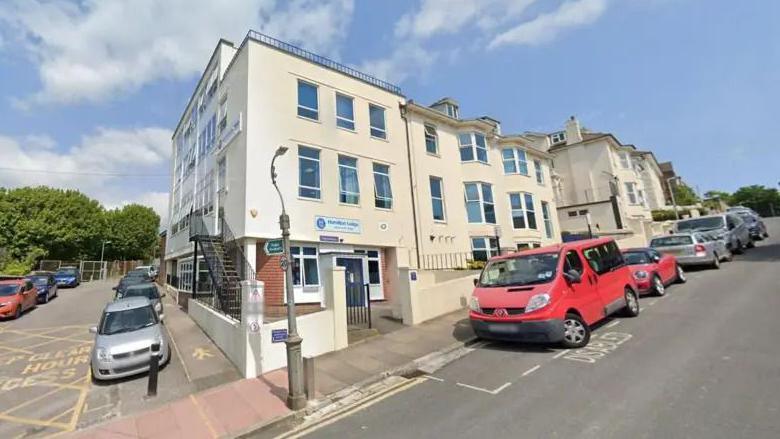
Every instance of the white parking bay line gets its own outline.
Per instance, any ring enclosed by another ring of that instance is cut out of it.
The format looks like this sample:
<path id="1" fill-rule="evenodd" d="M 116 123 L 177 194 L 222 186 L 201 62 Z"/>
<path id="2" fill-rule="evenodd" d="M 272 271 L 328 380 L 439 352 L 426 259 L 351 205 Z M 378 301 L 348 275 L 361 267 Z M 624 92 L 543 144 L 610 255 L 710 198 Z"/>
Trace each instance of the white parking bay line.
<path id="1" fill-rule="evenodd" d="M 522 377 L 524 377 L 534 372 L 540 368 L 541 366 L 542 365 L 537 365 L 522 373 Z"/>
<path id="2" fill-rule="evenodd" d="M 657 303 L 657 299 L 653 300 L 648 303 L 648 306 L 652 306 L 656 304 Z"/>
<path id="3" fill-rule="evenodd" d="M 570 350 L 562 350 L 562 351 L 556 354 L 553 358 L 554 359 L 556 359 L 565 355 L 570 352 L 568 351 Z"/>
<path id="4" fill-rule="evenodd" d="M 606 324 L 606 328 L 610 328 L 615 326 L 619 324 L 621 322 L 618 320 L 615 321 L 607 325 Z"/>
<path id="5" fill-rule="evenodd" d="M 436 377 L 431 375 L 424 375 L 425 378 L 436 381 L 440 382 L 444 382 L 445 380 L 441 378 Z"/>
<path id="6" fill-rule="evenodd" d="M 496 395 L 511 385 L 512 383 L 508 382 L 504 384 L 496 389 L 490 390 L 475 386 L 458 382 L 456 385 L 473 390 L 482 392 L 487 393 L 492 395 Z"/>

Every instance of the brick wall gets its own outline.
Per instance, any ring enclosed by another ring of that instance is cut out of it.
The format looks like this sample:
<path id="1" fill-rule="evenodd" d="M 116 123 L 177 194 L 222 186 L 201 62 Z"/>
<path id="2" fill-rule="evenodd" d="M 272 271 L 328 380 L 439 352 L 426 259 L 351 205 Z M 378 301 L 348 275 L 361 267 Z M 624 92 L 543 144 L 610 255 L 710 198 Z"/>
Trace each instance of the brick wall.
<path id="1" fill-rule="evenodd" d="M 395 274 L 389 272 L 387 263 L 388 253 L 388 249 L 382 248 L 380 255 L 380 261 L 382 277 L 383 288 L 383 292 L 385 300 L 390 301 L 392 298 L 393 285 L 395 280 Z"/>
<path id="2" fill-rule="evenodd" d="M 264 242 L 257 240 L 257 247 L 256 265 L 257 269 L 257 279 L 264 282 L 264 315 L 266 319 L 275 320 L 286 316 L 287 311 L 287 307 L 285 303 L 284 284 L 284 273 L 279 266 L 280 256 L 267 256 L 262 249 Z M 296 304 L 296 315 L 302 315 L 319 311 L 322 309 L 319 303 L 312 304 Z"/>

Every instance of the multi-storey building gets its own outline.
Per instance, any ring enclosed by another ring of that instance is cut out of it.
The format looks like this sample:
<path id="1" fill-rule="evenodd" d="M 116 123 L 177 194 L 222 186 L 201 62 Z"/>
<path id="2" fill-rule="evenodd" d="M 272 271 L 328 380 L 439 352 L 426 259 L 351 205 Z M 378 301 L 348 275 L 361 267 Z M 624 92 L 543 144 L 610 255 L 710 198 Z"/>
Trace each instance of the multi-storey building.
<path id="1" fill-rule="evenodd" d="M 406 100 L 398 87 L 275 39 L 251 31 L 239 47 L 220 40 L 174 134 L 170 218 L 165 257 L 171 281 L 181 291 L 209 289 L 209 268 L 190 241 L 191 234 L 220 234 L 239 244 L 237 252 L 265 284 L 265 316 L 273 318 L 285 313 L 284 280 L 277 256 L 269 256 L 262 250 L 266 242 L 280 237 L 278 218 L 282 207 L 270 179 L 270 165 L 280 145 L 288 150 L 275 160 L 279 186 L 290 220 L 294 298 L 302 312 L 319 310 L 324 298 L 323 273 L 333 265 L 344 266 L 349 283 L 369 284 L 371 300 L 391 299 L 400 266 L 424 269 L 467 267 L 473 260 L 483 260 L 499 252 L 557 242 L 560 236 L 549 153 L 539 146 L 538 140 L 524 135 L 502 135 L 499 122 L 488 117 L 462 119 L 456 101 L 446 98 L 428 107 Z M 200 223 L 206 232 L 193 229 Z"/>

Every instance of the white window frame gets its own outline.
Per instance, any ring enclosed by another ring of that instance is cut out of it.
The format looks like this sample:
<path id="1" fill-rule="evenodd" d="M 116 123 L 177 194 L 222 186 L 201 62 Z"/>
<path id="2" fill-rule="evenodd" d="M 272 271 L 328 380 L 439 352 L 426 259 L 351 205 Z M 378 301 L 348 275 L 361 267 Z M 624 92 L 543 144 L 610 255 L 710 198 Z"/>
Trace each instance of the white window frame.
<path id="1" fill-rule="evenodd" d="M 544 186 L 545 184 L 543 168 L 543 164 L 542 160 L 538 159 L 534 159 L 533 162 L 534 163 L 536 180 L 537 184 L 541 186 Z"/>
<path id="2" fill-rule="evenodd" d="M 335 92 L 335 105 L 336 123 L 337 127 L 350 131 L 356 131 L 355 115 L 354 106 L 354 97 L 339 92 Z M 344 98 L 350 101 L 352 109 L 352 119 L 339 115 L 339 109 L 338 104 L 339 98 Z M 351 127 L 339 125 L 340 122 L 351 124 Z"/>
<path id="3" fill-rule="evenodd" d="M 508 192 L 510 212 L 510 220 L 513 230 L 538 230 L 538 218 L 536 214 L 534 197 L 533 193 L 527 192 Z M 519 213 L 522 216 L 524 223 L 523 227 L 516 227 L 514 221 L 515 213 Z M 512 205 L 512 198 L 514 195 L 518 196 L 520 200 L 520 208 L 514 208 Z M 532 212 L 535 222 L 535 227 L 531 227 L 529 223 L 529 212 Z M 526 196 L 530 196 L 531 198 L 530 208 Z"/>
<path id="4" fill-rule="evenodd" d="M 393 206 L 392 181 L 390 177 L 390 165 L 382 163 L 372 162 L 372 171 L 374 179 L 374 188 L 375 202 L 374 204 L 375 208 L 383 210 L 392 210 Z M 390 192 L 389 197 L 380 197 L 377 190 L 377 186 L 376 181 L 377 175 L 386 177 L 387 179 L 389 191 Z M 380 200 L 384 200 L 385 202 L 389 202 L 389 207 L 380 207 L 375 204 Z M 381 166 L 385 166 L 387 169 L 387 173 L 383 172 L 377 171 L 376 167 L 377 165 Z"/>
<path id="5" fill-rule="evenodd" d="M 630 205 L 638 205 L 638 198 L 636 192 L 636 183 L 632 182 L 624 182 L 624 186 L 626 190 L 626 195 L 628 199 Z"/>
<path id="6" fill-rule="evenodd" d="M 387 140 L 387 131 L 386 108 L 382 106 L 370 103 L 369 104 L 369 133 L 371 137 L 376 139 Z M 371 116 L 371 111 L 372 107 L 382 110 L 383 128 L 375 127 L 372 125 Z M 375 130 L 381 133 L 381 136 L 375 135 L 374 130 Z"/>
<path id="7" fill-rule="evenodd" d="M 546 238 L 552 239 L 554 235 L 554 227 L 551 215 L 550 208 L 550 204 L 545 201 L 541 201 L 541 206 Z"/>
<path id="8" fill-rule="evenodd" d="M 476 251 L 485 251 L 488 261 L 491 257 L 499 255 L 500 250 L 498 244 L 496 237 L 492 236 L 470 236 L 470 242 L 472 257 L 474 261 L 478 260 L 473 253 Z M 482 242 L 482 247 L 475 247 L 475 241 L 479 241 L 478 240 Z M 491 246 L 494 242 L 497 246 Z"/>
<path id="9" fill-rule="evenodd" d="M 322 200 L 322 177 L 321 154 L 321 150 L 303 145 L 299 145 L 298 148 L 298 194 L 299 198 L 314 200 Z M 301 170 L 300 161 L 305 160 L 316 162 L 318 171 L 319 178 L 317 183 L 319 185 L 316 187 L 305 186 L 301 185 Z M 301 156 L 301 149 L 303 148 L 317 152 L 317 159 L 307 156 Z M 302 194 L 300 189 L 305 189 L 315 191 L 317 191 L 318 195 L 317 197 L 310 197 Z"/>
<path id="10" fill-rule="evenodd" d="M 300 79 L 298 79 L 296 83 L 296 97 L 297 103 L 296 112 L 297 116 L 309 120 L 319 121 L 319 86 L 314 83 Z M 312 108 L 301 104 L 300 101 L 299 86 L 301 83 L 305 84 L 309 86 L 314 87 L 315 91 L 316 100 L 317 108 Z M 299 109 L 302 109 L 314 112 L 316 116 L 314 118 L 300 114 Z"/>
<path id="11" fill-rule="evenodd" d="M 622 168 L 625 169 L 631 169 L 631 165 L 630 152 L 625 151 L 621 151 L 620 153 L 619 151 L 619 162 Z"/>
<path id="12" fill-rule="evenodd" d="M 495 209 L 495 197 L 492 190 L 492 184 L 484 182 L 464 182 L 464 197 L 466 205 L 467 221 L 470 224 L 489 224 L 493 225 L 497 224 L 497 217 Z M 468 203 L 478 202 L 480 207 L 480 222 L 472 222 L 468 217 Z M 467 186 L 470 185 L 476 185 L 478 189 L 478 200 L 469 200 Z M 493 207 L 494 222 L 487 222 L 486 207 L 489 205 Z M 485 201 L 483 191 L 485 186 L 488 186 L 493 201 L 489 202 Z"/>
<path id="13" fill-rule="evenodd" d="M 561 131 L 559 132 L 553 133 L 550 135 L 551 143 L 554 144 L 565 141 L 566 140 L 566 136 L 565 131 Z"/>
<path id="14" fill-rule="evenodd" d="M 528 162 L 527 153 L 524 148 L 514 147 L 507 147 L 502 149 L 502 166 L 505 175 L 519 175 L 530 176 Z M 511 161 L 514 167 L 514 172 L 507 172 L 505 164 Z M 505 151 L 511 151 L 512 155 L 511 159 L 504 156 Z"/>
<path id="15" fill-rule="evenodd" d="M 461 154 L 461 162 L 464 163 L 477 162 L 485 164 L 489 164 L 488 145 L 487 136 L 480 132 L 464 132 L 458 134 L 459 152 L 460 152 L 466 148 L 471 150 L 472 159 L 464 161 Z M 476 136 L 479 135 L 484 139 L 484 148 L 479 146 L 476 141 Z M 484 150 L 485 160 L 480 160 L 479 157 L 478 150 Z M 468 136 L 469 140 L 469 144 L 462 144 L 462 136 Z"/>
<path id="16" fill-rule="evenodd" d="M 435 125 L 425 124 L 424 129 L 425 146 L 427 154 L 435 155 L 439 155 L 438 135 Z M 434 147 L 434 151 L 429 151 L 428 143 L 430 139 L 433 143 Z"/>
<path id="17" fill-rule="evenodd" d="M 291 245 L 290 251 L 292 260 L 291 263 L 291 270 L 295 270 L 295 261 L 296 259 L 300 260 L 298 273 L 300 281 L 299 285 L 295 283 L 295 277 L 293 272 L 293 287 L 297 289 L 310 290 L 318 290 L 321 286 L 321 274 L 319 270 L 319 251 L 316 246 L 296 245 Z M 306 283 L 305 270 L 305 260 L 314 260 L 317 274 L 317 284 L 310 284 Z M 304 248 L 316 250 L 314 255 L 308 255 L 304 254 Z M 297 253 L 293 253 L 295 248 L 299 249 Z"/>
<path id="18" fill-rule="evenodd" d="M 443 178 L 436 176 L 429 176 L 429 190 L 431 198 L 432 217 L 434 222 L 444 223 L 447 221 L 446 206 L 444 196 L 443 182 Z M 434 199 L 440 201 L 442 208 L 442 218 L 440 219 L 435 218 L 435 211 L 433 207 L 434 203 Z M 432 189 L 432 181 L 437 180 L 439 184 L 440 197 L 434 197 Z"/>
<path id="19" fill-rule="evenodd" d="M 339 154 L 337 158 L 339 182 L 339 204 L 359 206 L 360 204 L 360 179 L 358 167 L 358 158 L 343 154 Z M 342 169 L 347 170 L 354 170 L 356 180 L 358 185 L 357 192 L 347 192 L 342 186 L 342 177 L 341 175 Z M 340 163 L 342 158 L 355 160 L 355 165 L 353 166 Z M 354 203 L 346 201 L 349 196 L 353 196 L 357 199 Z M 346 196 L 344 201 L 342 199 L 342 195 Z"/>
<path id="20" fill-rule="evenodd" d="M 458 109 L 455 105 L 447 103 L 446 105 L 445 103 L 445 113 L 450 117 L 457 119 L 459 118 Z"/>

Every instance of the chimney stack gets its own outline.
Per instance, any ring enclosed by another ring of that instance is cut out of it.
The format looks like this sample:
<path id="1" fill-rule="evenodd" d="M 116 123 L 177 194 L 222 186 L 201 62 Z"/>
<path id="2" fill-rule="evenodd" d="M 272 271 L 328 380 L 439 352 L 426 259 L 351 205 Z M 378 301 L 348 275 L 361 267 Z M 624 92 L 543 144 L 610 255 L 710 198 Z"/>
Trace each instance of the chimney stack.
<path id="1" fill-rule="evenodd" d="M 567 121 L 565 125 L 566 140 L 567 144 L 572 144 L 580 142 L 583 140 L 581 128 L 579 122 L 575 116 L 571 116 Z"/>

